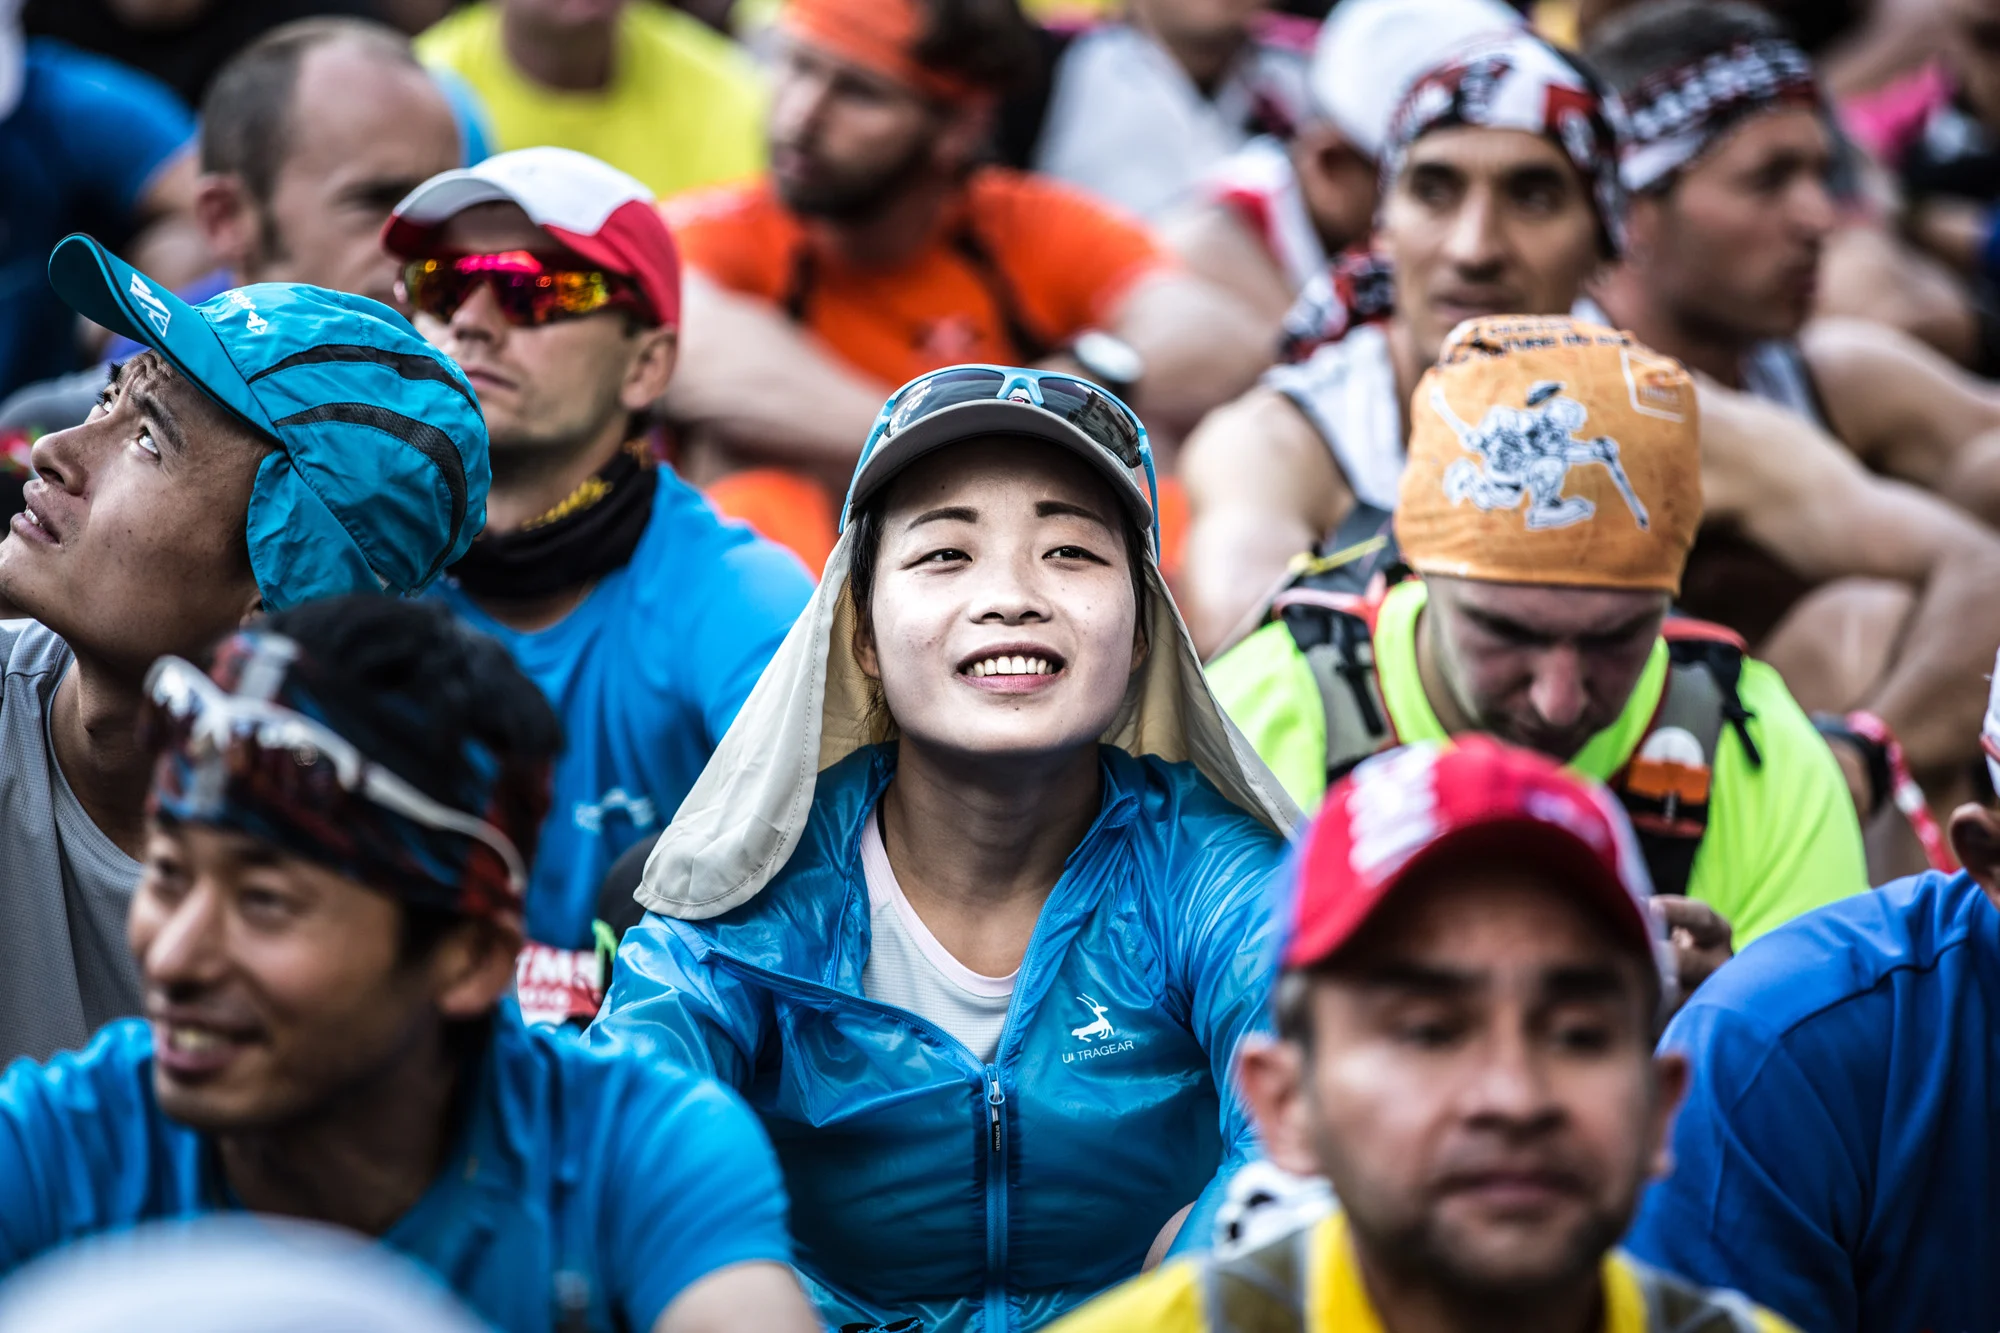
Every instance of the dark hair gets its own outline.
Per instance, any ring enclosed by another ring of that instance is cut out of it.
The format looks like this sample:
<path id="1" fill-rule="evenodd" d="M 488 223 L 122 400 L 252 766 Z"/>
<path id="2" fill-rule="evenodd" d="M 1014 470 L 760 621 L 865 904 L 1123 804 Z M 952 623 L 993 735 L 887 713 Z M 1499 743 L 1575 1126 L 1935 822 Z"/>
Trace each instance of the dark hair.
<path id="1" fill-rule="evenodd" d="M 422 69 L 406 37 L 387 25 L 359 18 L 321 17 L 300 20 L 273 28 L 236 54 L 220 68 L 201 103 L 200 162 L 203 172 L 237 175 L 257 205 L 268 205 L 289 149 L 294 95 L 301 65 L 309 52 L 345 43 L 389 63 Z"/>
<path id="2" fill-rule="evenodd" d="M 927 24 L 913 54 L 921 65 L 991 91 L 1008 92 L 1028 82 L 1040 68 L 1042 47 L 1033 24 L 1023 13 L 1017 0 L 923 0 Z"/>
<path id="3" fill-rule="evenodd" d="M 1766 10 L 1740 0 L 1662 0 L 1628 9 L 1608 19 L 1593 33 L 1585 52 L 1596 72 L 1620 95 L 1625 97 L 1656 76 L 1691 64 L 1745 42 L 1791 38 L 1784 24 Z"/>
<path id="4" fill-rule="evenodd" d="M 308 679 L 330 725 L 372 759 L 442 804 L 463 806 L 465 789 L 478 783 L 464 746 L 471 739 L 504 761 L 549 763 L 561 748 L 561 727 L 548 701 L 498 642 L 461 624 L 440 604 L 372 595 L 351 595 L 303 604 L 271 615 L 260 627 L 293 639 L 301 649 L 300 673 Z M 451 913 L 405 908 L 405 954 L 423 954 L 463 919 Z M 532 865 L 542 815 L 524 806 L 492 811 L 494 819 L 509 831 L 525 861 Z"/>

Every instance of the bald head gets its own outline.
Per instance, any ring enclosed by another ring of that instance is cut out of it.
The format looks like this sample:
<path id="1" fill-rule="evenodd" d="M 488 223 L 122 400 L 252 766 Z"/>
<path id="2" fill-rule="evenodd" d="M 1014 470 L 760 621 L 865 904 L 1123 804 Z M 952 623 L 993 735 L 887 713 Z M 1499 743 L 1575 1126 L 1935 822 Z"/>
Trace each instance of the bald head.
<path id="1" fill-rule="evenodd" d="M 351 19 L 312 19 L 276 28 L 232 59 L 219 74 L 203 104 L 201 217 L 212 249 L 240 281 L 301 281 L 393 302 L 394 266 L 379 246 L 379 232 L 395 203 L 424 179 L 461 164 L 462 150 L 453 109 L 433 77 L 417 62 L 404 36 L 382 25 Z"/>

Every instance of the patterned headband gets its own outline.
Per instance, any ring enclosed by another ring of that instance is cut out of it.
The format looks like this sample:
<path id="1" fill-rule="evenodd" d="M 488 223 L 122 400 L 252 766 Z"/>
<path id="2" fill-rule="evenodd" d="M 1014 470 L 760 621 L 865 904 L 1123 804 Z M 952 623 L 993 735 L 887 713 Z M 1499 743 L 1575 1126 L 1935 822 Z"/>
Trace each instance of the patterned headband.
<path id="1" fill-rule="evenodd" d="M 1634 194 L 1657 187 L 1709 151 L 1724 136 L 1751 115 L 1789 107 L 1820 109 L 1823 105 L 1810 60 L 1800 48 L 1783 38 L 1766 38 L 1739 43 L 1643 81 L 1626 98 L 1630 132 L 1620 169 L 1624 188 Z"/>
<path id="2" fill-rule="evenodd" d="M 1489 37 L 1464 48 L 1443 64 L 1420 77 L 1407 93 L 1392 122 L 1384 163 L 1385 188 L 1401 173 L 1411 144 L 1435 130 L 1462 126 L 1519 130 L 1540 135 L 1556 143 L 1588 186 L 1606 252 L 1615 256 L 1622 244 L 1623 193 L 1619 183 L 1619 160 L 1623 137 L 1623 111 L 1619 100 L 1552 46 L 1524 31 Z"/>

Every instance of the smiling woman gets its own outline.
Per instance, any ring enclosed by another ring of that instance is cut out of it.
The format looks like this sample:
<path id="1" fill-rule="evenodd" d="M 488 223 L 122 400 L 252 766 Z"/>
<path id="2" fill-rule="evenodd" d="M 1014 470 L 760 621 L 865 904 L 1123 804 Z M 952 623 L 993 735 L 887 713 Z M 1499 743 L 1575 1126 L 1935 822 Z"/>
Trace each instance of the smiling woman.
<path id="1" fill-rule="evenodd" d="M 1221 1184 L 1251 1147 L 1247 1123 L 1227 1088 L 1232 1051 L 1267 1003 L 1263 895 L 1296 812 L 1215 706 L 1156 566 L 1149 446 L 1125 405 L 1078 379 L 995 367 L 954 367 L 913 381 L 887 403 L 852 483 L 845 530 L 817 594 L 654 853 L 638 897 L 652 912 L 628 937 L 594 1041 L 619 1041 L 716 1074 L 750 1099 L 785 1162 L 801 1270 L 829 1325 L 1034 1328 L 1131 1272 L 1178 1235 L 1205 1244 Z"/>

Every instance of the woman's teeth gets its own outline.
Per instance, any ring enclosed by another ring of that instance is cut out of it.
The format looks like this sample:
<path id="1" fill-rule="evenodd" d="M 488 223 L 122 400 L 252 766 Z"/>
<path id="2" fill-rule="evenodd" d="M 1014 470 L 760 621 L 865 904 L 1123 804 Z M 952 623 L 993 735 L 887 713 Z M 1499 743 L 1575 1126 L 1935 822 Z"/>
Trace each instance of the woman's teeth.
<path id="1" fill-rule="evenodd" d="M 1019 656 L 990 658 L 974 663 L 966 673 L 975 677 L 1011 675 L 1050 675 L 1054 669 L 1045 659 Z"/>
<path id="2" fill-rule="evenodd" d="M 215 1033 L 204 1029 L 185 1027 L 171 1027 L 168 1032 L 168 1044 L 174 1050 L 191 1054 L 211 1051 L 224 1045 L 226 1039 Z"/>

